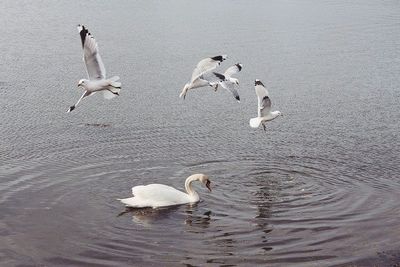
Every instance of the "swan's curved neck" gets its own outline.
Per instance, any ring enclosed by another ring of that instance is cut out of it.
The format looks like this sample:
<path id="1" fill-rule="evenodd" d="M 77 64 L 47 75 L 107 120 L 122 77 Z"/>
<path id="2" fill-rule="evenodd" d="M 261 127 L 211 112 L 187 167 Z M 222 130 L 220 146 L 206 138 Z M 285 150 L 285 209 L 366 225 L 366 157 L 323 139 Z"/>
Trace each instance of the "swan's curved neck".
<path id="1" fill-rule="evenodd" d="M 191 176 L 187 178 L 185 182 L 185 188 L 189 196 L 192 197 L 198 198 L 198 194 L 197 193 L 192 187 L 192 182 L 198 180 L 198 177 L 196 176 Z"/>

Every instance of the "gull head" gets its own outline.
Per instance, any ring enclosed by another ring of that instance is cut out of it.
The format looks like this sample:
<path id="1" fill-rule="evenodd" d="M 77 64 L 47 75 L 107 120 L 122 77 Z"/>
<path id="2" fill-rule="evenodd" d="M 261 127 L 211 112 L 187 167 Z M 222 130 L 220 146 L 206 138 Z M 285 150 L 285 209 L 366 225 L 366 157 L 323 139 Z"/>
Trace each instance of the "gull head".
<path id="1" fill-rule="evenodd" d="M 232 78 L 230 79 L 234 82 L 233 83 L 239 86 L 239 80 L 236 78 Z"/>
<path id="2" fill-rule="evenodd" d="M 264 84 L 258 79 L 256 79 L 255 82 L 255 86 L 259 85 L 264 86 Z"/>
<path id="3" fill-rule="evenodd" d="M 80 81 L 79 79 L 78 86 L 79 88 L 80 86 L 86 88 L 84 87 L 88 84 L 88 80 L 86 79 L 81 79 Z"/>

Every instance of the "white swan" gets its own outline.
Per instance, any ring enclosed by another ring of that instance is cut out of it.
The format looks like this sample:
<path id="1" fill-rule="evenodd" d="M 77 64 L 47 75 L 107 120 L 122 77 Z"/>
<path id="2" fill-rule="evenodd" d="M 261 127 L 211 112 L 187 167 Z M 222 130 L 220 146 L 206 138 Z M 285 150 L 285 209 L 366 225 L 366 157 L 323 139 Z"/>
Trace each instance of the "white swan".
<path id="1" fill-rule="evenodd" d="M 272 120 L 281 115 L 282 115 L 280 111 L 275 111 L 271 112 L 271 101 L 268 95 L 268 91 L 260 80 L 256 79 L 255 82 L 255 89 L 258 99 L 258 117 L 250 119 L 250 126 L 253 128 L 258 128 L 262 123 L 265 132 L 266 130 L 265 122 L 268 121 Z"/>
<path id="2" fill-rule="evenodd" d="M 112 78 L 106 79 L 106 71 L 104 65 L 100 56 L 98 46 L 96 40 L 92 36 L 84 25 L 78 25 L 78 30 L 80 34 L 82 45 L 84 57 L 83 58 L 86 68 L 89 79 L 81 79 L 78 84 L 78 87 L 81 87 L 85 89 L 85 91 L 77 102 L 69 108 L 67 112 L 71 112 L 75 109 L 82 99 L 95 93 L 95 92 L 102 91 L 104 94 L 104 98 L 110 99 L 118 95 L 121 89 L 121 84 L 122 83 L 118 82 L 119 78 L 118 76 L 113 76 Z"/>
<path id="3" fill-rule="evenodd" d="M 214 82 L 211 82 L 205 79 L 203 75 L 209 73 L 214 69 L 219 66 L 221 62 L 227 58 L 227 55 L 220 55 L 218 56 L 210 57 L 202 60 L 198 63 L 192 74 L 190 82 L 186 83 L 179 96 L 181 98 L 185 99 L 188 90 L 201 87 L 208 86 L 214 87 L 216 83 L 224 80 L 225 78 L 223 75 L 217 76 L 218 81 Z"/>
<path id="4" fill-rule="evenodd" d="M 185 184 L 186 193 L 169 186 L 161 184 L 153 184 L 136 186 L 132 188 L 132 193 L 135 197 L 126 198 L 122 199 L 118 199 L 127 206 L 138 208 L 150 207 L 155 208 L 189 203 L 193 203 L 198 202 L 200 198 L 196 191 L 192 187 L 192 181 L 200 181 L 211 191 L 210 183 L 209 177 L 203 174 L 193 174 L 186 179 Z"/>

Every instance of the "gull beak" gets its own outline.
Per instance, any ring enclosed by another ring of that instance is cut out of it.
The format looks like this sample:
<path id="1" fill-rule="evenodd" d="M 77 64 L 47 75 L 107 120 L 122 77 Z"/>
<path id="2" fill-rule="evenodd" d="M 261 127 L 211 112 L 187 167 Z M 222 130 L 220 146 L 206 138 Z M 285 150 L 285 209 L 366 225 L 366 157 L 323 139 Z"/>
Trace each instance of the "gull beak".
<path id="1" fill-rule="evenodd" d="M 212 191 L 210 186 L 211 182 L 208 180 L 207 179 L 206 186 L 209 190 L 211 192 Z"/>

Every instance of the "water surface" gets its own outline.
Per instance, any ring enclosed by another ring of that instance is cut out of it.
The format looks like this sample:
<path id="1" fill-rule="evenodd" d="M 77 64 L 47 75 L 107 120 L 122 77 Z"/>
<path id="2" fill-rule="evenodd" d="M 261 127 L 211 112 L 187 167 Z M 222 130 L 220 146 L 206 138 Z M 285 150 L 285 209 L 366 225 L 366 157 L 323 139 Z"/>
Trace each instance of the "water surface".
<path id="1" fill-rule="evenodd" d="M 400 5 L 398 1 L 272 1 L 87 1 L 15 1 L 3 0 L 0 5 L 1 41 L 0 105 L 2 112 L 0 135 L 0 266 L 343 266 L 391 266 L 400 262 L 400 185 L 399 166 Z M 162 183 L 183 189 L 184 179 L 192 173 L 207 173 L 214 185 L 212 194 L 198 185 L 201 202 L 193 206 L 186 205 L 157 210 L 126 210 L 115 198 L 128 197 L 132 186 L 149 183 Z M 75 27 L 79 23 L 85 24 L 97 40 L 109 76 L 120 75 L 123 89 L 119 98 L 107 101 L 96 95 L 87 99 L 71 114 L 65 112 L 80 96 L 76 81 L 85 77 L 79 37 Z M 227 92 L 202 89 L 189 92 L 185 101 L 177 97 L 199 59 L 222 53 L 229 56 L 222 69 L 240 61 L 245 66 L 241 73 L 240 104 Z M 257 114 L 253 83 L 256 78 L 262 80 L 269 90 L 274 107 L 285 115 L 268 124 L 266 132 L 249 128 L 248 120 Z"/>

